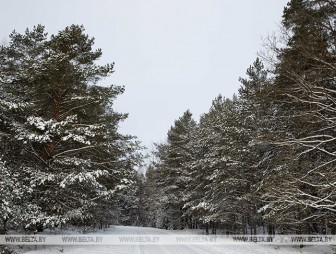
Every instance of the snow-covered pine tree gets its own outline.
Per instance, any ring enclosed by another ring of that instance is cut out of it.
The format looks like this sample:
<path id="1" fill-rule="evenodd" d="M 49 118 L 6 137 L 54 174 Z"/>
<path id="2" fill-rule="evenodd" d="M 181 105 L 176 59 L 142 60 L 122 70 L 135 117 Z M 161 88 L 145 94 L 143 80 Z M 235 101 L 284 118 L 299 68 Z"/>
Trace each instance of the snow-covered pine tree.
<path id="1" fill-rule="evenodd" d="M 213 201 L 213 190 L 214 186 L 212 177 L 214 172 L 223 168 L 223 162 L 227 155 L 224 150 L 227 148 L 223 142 L 223 138 L 227 137 L 219 130 L 222 123 L 222 117 L 220 113 L 224 99 L 222 96 L 218 96 L 212 103 L 212 107 L 208 113 L 202 115 L 197 129 L 193 134 L 194 136 L 192 140 L 191 145 L 195 155 L 195 159 L 187 163 L 188 168 L 192 180 L 187 186 L 186 192 L 188 193 L 186 202 L 184 206 L 187 214 L 192 217 L 192 219 L 198 223 L 205 224 L 206 228 L 210 221 L 217 221 L 214 215 L 217 210 L 217 203 Z"/>
<path id="2" fill-rule="evenodd" d="M 335 201 L 333 197 L 335 192 L 335 187 L 332 183 L 335 176 L 334 170 L 335 164 L 335 137 L 334 133 L 335 93 L 334 89 L 335 65 L 335 33 L 336 7 L 334 1 L 291 0 L 284 11 L 283 22 L 284 37 L 288 36 L 285 47 L 277 50 L 278 61 L 275 65 L 276 78 L 273 86 L 274 90 L 272 97 L 277 107 L 277 125 L 281 127 L 274 133 L 283 133 L 278 136 L 278 144 L 284 145 L 278 147 L 273 160 L 273 164 L 265 178 L 264 198 L 272 201 L 265 209 L 266 214 L 272 220 L 277 219 L 279 224 L 282 223 L 299 232 L 319 232 L 323 229 L 318 225 L 326 225 L 327 230 L 331 228 L 335 231 L 334 222 Z"/>
<path id="3" fill-rule="evenodd" d="M 95 63 L 102 54 L 101 49 L 93 50 L 94 39 L 87 36 L 82 26 L 73 25 L 48 38 L 43 26 L 39 25 L 31 31 L 27 29 L 23 35 L 13 31 L 10 37 L 9 47 L 2 47 L 1 54 L 3 61 L 1 66 L 2 88 L 23 106 L 28 105 L 18 114 L 17 119 L 8 123 L 8 127 L 11 131 L 17 156 L 10 162 L 20 176 L 21 183 L 32 188 L 32 192 L 24 206 L 34 206 L 34 212 L 26 216 L 25 227 L 34 229 L 60 225 L 68 222 L 83 225 L 92 225 L 96 223 L 109 223 L 109 217 L 113 214 L 108 205 L 119 190 L 127 187 L 134 163 L 137 163 L 137 155 L 138 143 L 129 136 L 120 135 L 117 130 L 118 125 L 127 115 L 113 112 L 113 100 L 125 89 L 117 86 L 104 87 L 96 85 L 101 79 L 110 75 L 113 71 L 113 63 L 102 66 Z M 101 211 L 104 204 L 105 216 L 97 216 L 97 211 Z"/>
<path id="4" fill-rule="evenodd" d="M 21 172 L 17 170 L 19 165 L 27 160 L 22 153 L 24 145 L 15 138 L 16 127 L 23 121 L 24 112 L 28 111 L 32 105 L 25 93 L 19 93 L 13 85 L 17 82 L 13 64 L 7 59 L 16 57 L 16 53 L 10 50 L 9 46 L 2 45 L 0 49 L 0 140 L 1 168 L 0 172 L 1 180 L 1 197 L 0 201 L 2 208 L 2 215 L 1 213 L 2 222 L 0 226 L 0 231 L 4 232 L 10 229 L 22 227 L 27 216 L 33 214 L 36 207 L 30 203 L 31 194 L 33 190 L 30 185 L 25 185 L 22 181 L 26 177 L 25 172 Z M 37 45 L 41 38 L 36 34 L 32 34 L 35 38 Z M 35 45 L 37 49 L 39 47 Z"/>
<path id="5" fill-rule="evenodd" d="M 185 164 L 193 159 L 193 155 L 190 149 L 189 144 L 191 140 L 193 132 L 196 126 L 196 122 L 193 120 L 191 112 L 188 109 L 174 124 L 168 132 L 167 137 L 167 143 L 158 145 L 156 154 L 158 158 L 158 162 L 156 166 L 157 174 L 157 185 L 161 190 L 162 195 L 161 199 L 162 207 L 161 213 L 162 227 L 176 229 L 180 229 L 186 227 L 188 223 L 188 218 L 183 216 L 183 208 L 185 201 L 184 191 L 190 180 L 189 173 Z"/>
<path id="6" fill-rule="evenodd" d="M 231 100 L 219 96 L 214 100 L 208 113 L 203 115 L 200 121 L 200 134 L 203 136 L 197 139 L 200 143 L 198 146 L 203 148 L 202 154 L 198 161 L 197 166 L 194 170 L 195 179 L 199 179 L 199 184 L 195 187 L 197 193 L 204 193 L 199 200 L 197 205 L 190 208 L 203 213 L 202 220 L 205 222 L 212 222 L 214 225 L 220 223 L 229 231 L 234 232 L 245 232 L 247 215 L 246 206 L 246 187 L 246 174 L 243 162 L 240 157 L 246 153 L 244 147 L 240 144 L 246 138 L 240 124 L 241 118 L 239 101 L 236 96 Z"/>
<path id="7" fill-rule="evenodd" d="M 130 179 L 133 183 L 131 188 L 125 188 L 119 195 L 118 201 L 120 209 L 120 214 L 118 223 L 122 225 L 139 226 L 147 226 L 147 222 L 146 220 L 147 216 L 146 211 L 146 199 L 151 197 L 146 197 L 144 190 L 144 186 L 145 180 L 144 175 L 138 172 L 134 171 Z"/>
<path id="8" fill-rule="evenodd" d="M 151 163 L 147 168 L 145 177 L 143 185 L 143 219 L 144 225 L 151 227 L 155 227 L 162 228 L 163 226 L 163 216 L 164 212 L 162 203 L 161 202 L 161 198 L 162 194 L 161 190 L 158 186 L 159 182 L 158 171 Z"/>
<path id="9" fill-rule="evenodd" d="M 237 146 L 242 148 L 240 153 L 236 155 L 238 160 L 242 162 L 241 165 L 245 172 L 245 176 L 244 183 L 246 192 L 245 196 L 246 204 L 246 211 L 247 223 L 250 228 L 250 233 L 257 234 L 257 224 L 261 225 L 261 217 L 257 211 L 262 205 L 257 191 L 259 184 L 262 180 L 265 167 L 263 163 L 264 158 L 268 155 L 272 146 L 269 146 L 270 130 L 272 123 L 272 116 L 273 112 L 272 103 L 268 101 L 268 94 L 271 87 L 271 81 L 268 76 L 268 72 L 258 57 L 253 64 L 246 71 L 247 78 L 240 78 L 241 86 L 238 93 L 239 99 L 239 110 L 240 120 L 237 125 L 245 137 L 237 142 Z"/>

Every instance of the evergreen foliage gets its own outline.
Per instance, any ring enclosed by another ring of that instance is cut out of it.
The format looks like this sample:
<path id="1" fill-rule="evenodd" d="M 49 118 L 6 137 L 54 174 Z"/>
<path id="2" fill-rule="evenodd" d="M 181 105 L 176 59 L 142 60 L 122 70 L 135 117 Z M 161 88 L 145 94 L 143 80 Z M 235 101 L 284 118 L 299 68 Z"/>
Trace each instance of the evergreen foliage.
<path id="1" fill-rule="evenodd" d="M 1 63 L 0 69 L 1 77 L 0 88 L 2 92 L 0 101 L 1 117 L 2 169 L 1 173 L 6 181 L 2 187 L 6 192 L 10 185 L 20 200 L 20 209 L 12 209 L 11 216 L 7 215 L 3 217 L 21 224 L 25 229 L 41 230 L 46 227 L 53 227 L 69 223 L 85 226 L 113 223 L 115 200 L 119 192 L 129 186 L 133 182 L 130 178 L 134 165 L 138 163 L 140 158 L 136 153 L 139 144 L 130 136 L 121 135 L 117 130 L 119 122 L 128 116 L 113 111 L 113 100 L 124 91 L 123 87 L 115 86 L 105 87 L 97 85 L 99 81 L 113 73 L 113 64 L 99 65 L 95 64 L 102 54 L 101 49 L 93 50 L 94 39 L 85 34 L 82 26 L 73 25 L 48 38 L 43 26 L 39 25 L 21 35 L 14 31 L 10 36 L 9 46 L 2 46 L 0 51 Z M 14 207 L 18 203 L 2 200 L 3 204 L 10 204 Z M 12 180 L 18 186 L 9 184 Z"/>
<path id="2" fill-rule="evenodd" d="M 273 58 L 257 59 L 247 70 L 237 94 L 228 99 L 220 95 L 213 100 L 210 109 L 196 122 L 188 109 L 168 130 L 166 142 L 156 144 L 155 159 L 149 164 L 145 177 L 132 169 L 140 162 L 139 144 L 133 137 L 118 133 L 118 124 L 128 116 L 113 111 L 113 102 L 125 89 L 118 86 L 102 87 L 97 82 L 113 73 L 113 64 L 101 65 L 96 64 L 102 53 L 100 49 L 93 50 L 94 40 L 86 35 L 83 27 L 73 25 L 48 38 L 42 25 L 21 34 L 13 32 L 8 46 L 2 46 L 0 50 L 0 213 L 1 222 L 0 231 L 19 228 L 37 230 L 67 224 L 102 227 L 108 224 L 118 224 L 156 227 L 169 229 L 204 228 L 208 234 L 210 226 L 215 234 L 218 227 L 228 233 L 254 234 L 264 232 L 273 233 L 335 233 L 336 192 L 335 177 L 336 155 L 335 130 L 336 22 L 336 4 L 329 0 L 291 0 L 284 9 L 281 38 L 286 38 L 281 47 L 271 44 Z M 265 60 L 269 69 L 264 66 Z"/>
<path id="3" fill-rule="evenodd" d="M 265 58 L 270 70 L 265 69 L 259 57 L 247 70 L 247 78 L 239 78 L 242 85 L 237 94 L 230 99 L 219 96 L 214 100 L 208 113 L 203 114 L 192 132 L 188 146 L 192 160 L 179 161 L 180 165 L 184 165 L 190 180 L 183 188 L 184 202 L 182 218 L 187 215 L 192 226 L 208 228 L 210 224 L 214 230 L 219 226 L 229 232 L 255 234 L 261 226 L 270 233 L 278 232 L 307 233 L 335 233 L 335 132 L 335 44 L 336 6 L 333 1 L 323 0 L 291 0 L 284 9 L 281 38 L 287 39 L 281 46 L 270 45 L 270 55 L 275 55 L 277 59 Z M 163 181 L 174 187 L 179 180 L 167 173 L 161 174 L 164 168 L 173 167 L 174 163 L 166 159 L 170 146 L 165 144 L 158 147 L 157 151 L 159 163 L 155 166 L 157 182 Z M 180 210 L 174 206 L 175 212 Z"/>

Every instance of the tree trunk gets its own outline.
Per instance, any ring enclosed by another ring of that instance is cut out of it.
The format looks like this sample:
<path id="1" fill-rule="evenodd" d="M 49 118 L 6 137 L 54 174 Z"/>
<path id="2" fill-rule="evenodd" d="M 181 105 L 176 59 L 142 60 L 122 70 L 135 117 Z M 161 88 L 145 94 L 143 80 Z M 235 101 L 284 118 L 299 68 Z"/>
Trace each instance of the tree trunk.
<path id="1" fill-rule="evenodd" d="M 206 235 L 209 235 L 209 223 L 206 223 L 205 225 Z"/>

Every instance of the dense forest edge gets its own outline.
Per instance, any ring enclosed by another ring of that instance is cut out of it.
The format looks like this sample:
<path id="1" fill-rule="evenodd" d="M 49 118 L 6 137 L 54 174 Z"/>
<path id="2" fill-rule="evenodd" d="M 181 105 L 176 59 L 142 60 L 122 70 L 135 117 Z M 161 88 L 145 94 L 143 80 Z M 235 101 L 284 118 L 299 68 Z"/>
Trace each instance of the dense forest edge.
<path id="1" fill-rule="evenodd" d="M 75 226 L 84 230 L 107 227 L 111 224 L 145 226 L 169 229 L 203 229 L 207 233 L 255 234 L 259 233 L 336 234 L 336 151 L 335 133 L 336 116 L 336 3 L 332 0 L 291 0 L 284 9 L 282 22 L 278 34 L 267 38 L 259 56 L 240 79 L 241 87 L 231 99 L 219 95 L 213 100 L 210 109 L 196 120 L 188 109 L 176 120 L 168 131 L 166 142 L 156 144 L 152 160 L 146 166 L 145 175 L 136 170 L 144 161 L 143 148 L 135 136 L 120 134 L 118 124 L 127 118 L 127 114 L 115 112 L 112 104 L 125 89 L 119 85 L 101 86 L 98 82 L 114 73 L 114 64 L 97 65 L 103 51 L 94 48 L 94 39 L 85 34 L 84 26 L 72 25 L 49 37 L 41 24 L 23 34 L 12 32 L 8 45 L 1 45 L 0 53 L 0 234 L 12 231 L 40 232 L 46 229 L 63 228 Z"/>

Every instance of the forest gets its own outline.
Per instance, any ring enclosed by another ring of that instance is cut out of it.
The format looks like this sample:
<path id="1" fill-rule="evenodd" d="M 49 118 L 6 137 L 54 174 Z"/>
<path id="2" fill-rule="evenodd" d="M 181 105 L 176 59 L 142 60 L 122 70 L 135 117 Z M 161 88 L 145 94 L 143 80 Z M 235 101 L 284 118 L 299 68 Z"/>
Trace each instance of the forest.
<path id="1" fill-rule="evenodd" d="M 125 88 L 117 85 L 101 86 L 98 82 L 114 73 L 114 64 L 98 65 L 102 51 L 94 48 L 94 39 L 86 35 L 84 26 L 72 25 L 50 37 L 40 24 L 22 34 L 13 31 L 8 45 L 1 45 L 0 53 L 0 234 L 11 230 L 35 232 L 72 225 L 84 228 L 101 228 L 111 225 L 126 225 L 145 226 L 169 229 L 204 229 L 207 234 L 223 233 L 238 234 L 281 234 L 285 233 L 308 234 L 336 234 L 336 137 L 335 133 L 336 121 L 336 2 L 332 0 L 291 0 L 284 9 L 281 26 L 277 34 L 266 38 L 258 56 L 240 79 L 241 86 L 232 99 L 219 95 L 210 103 L 210 110 L 195 120 L 189 109 L 174 122 L 168 131 L 165 142 L 156 144 L 149 163 L 145 164 L 145 151 L 135 136 L 121 134 L 118 129 L 119 122 L 127 120 L 127 114 L 116 112 L 113 103 Z M 136 171 L 139 166 L 147 168 L 145 175 Z"/>

